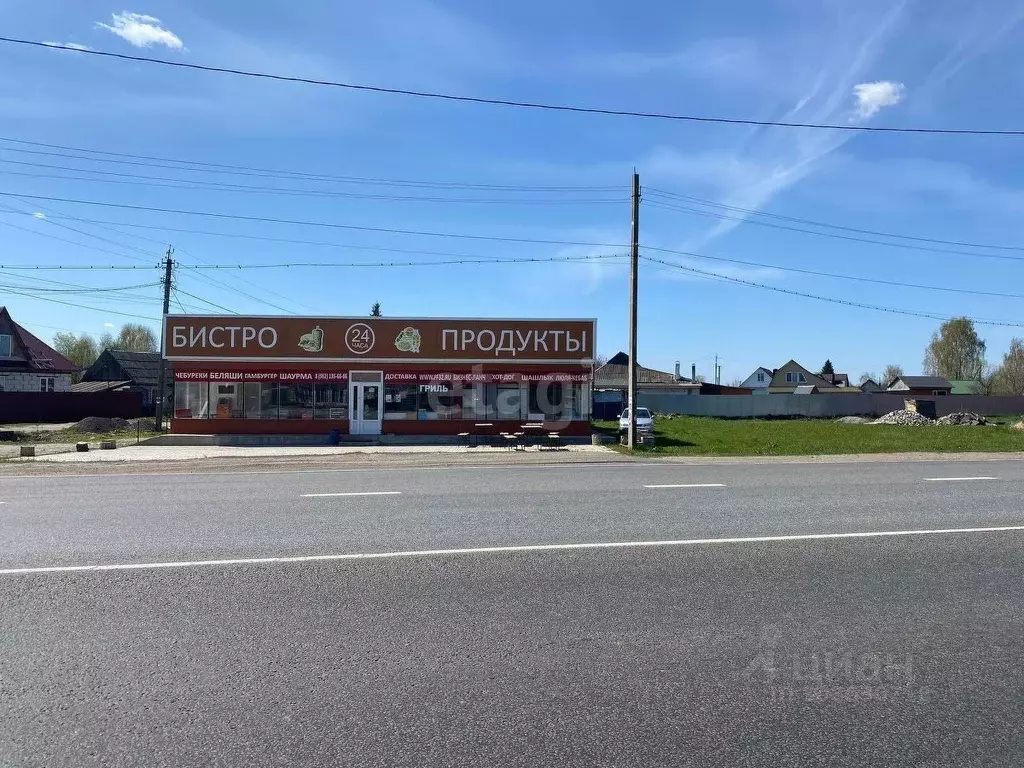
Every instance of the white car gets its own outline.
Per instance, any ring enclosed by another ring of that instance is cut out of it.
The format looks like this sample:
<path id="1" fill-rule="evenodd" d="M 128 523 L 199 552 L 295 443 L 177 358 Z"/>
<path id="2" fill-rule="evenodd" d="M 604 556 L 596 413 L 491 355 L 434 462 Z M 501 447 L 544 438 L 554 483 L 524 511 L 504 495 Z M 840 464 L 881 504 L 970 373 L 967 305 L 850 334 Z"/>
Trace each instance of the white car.
<path id="1" fill-rule="evenodd" d="M 638 407 L 636 414 L 636 428 L 638 432 L 648 432 L 653 430 L 654 424 L 654 419 L 649 409 L 642 407 Z M 624 434 L 628 431 L 630 416 L 629 409 L 625 409 L 621 415 L 619 421 L 619 428 L 620 434 Z"/>

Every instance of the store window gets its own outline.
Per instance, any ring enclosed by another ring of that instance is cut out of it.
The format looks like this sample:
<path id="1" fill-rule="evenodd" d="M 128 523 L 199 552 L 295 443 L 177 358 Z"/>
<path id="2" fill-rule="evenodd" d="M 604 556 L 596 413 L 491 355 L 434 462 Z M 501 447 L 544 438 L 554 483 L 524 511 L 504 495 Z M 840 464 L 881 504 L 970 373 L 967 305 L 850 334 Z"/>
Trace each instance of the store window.
<path id="1" fill-rule="evenodd" d="M 244 417 L 248 419 L 277 419 L 279 407 L 278 386 L 277 382 L 245 382 L 243 386 Z"/>
<path id="2" fill-rule="evenodd" d="M 174 392 L 174 419 L 186 419 L 191 418 L 204 419 L 209 417 L 209 388 L 207 382 L 176 382 Z"/>
<path id="3" fill-rule="evenodd" d="M 383 419 L 388 420 L 415 420 L 419 418 L 420 404 L 420 387 L 416 384 L 386 384 L 384 390 L 384 412 Z"/>
<path id="4" fill-rule="evenodd" d="M 314 385 L 310 383 L 291 383 L 281 382 L 279 386 L 279 419 L 312 419 L 314 415 Z"/>
<path id="5" fill-rule="evenodd" d="M 314 397 L 314 419 L 346 420 L 349 418 L 348 409 L 348 383 L 316 383 Z"/>
<path id="6" fill-rule="evenodd" d="M 222 382 L 216 381 L 209 384 L 209 400 L 212 405 L 212 413 L 214 418 L 221 419 L 244 418 L 242 391 L 242 382 Z"/>
<path id="7" fill-rule="evenodd" d="M 519 419 L 523 418 L 522 409 L 522 391 L 518 383 L 514 385 L 499 385 L 495 387 L 495 393 L 493 407 L 496 419 L 502 420 Z"/>

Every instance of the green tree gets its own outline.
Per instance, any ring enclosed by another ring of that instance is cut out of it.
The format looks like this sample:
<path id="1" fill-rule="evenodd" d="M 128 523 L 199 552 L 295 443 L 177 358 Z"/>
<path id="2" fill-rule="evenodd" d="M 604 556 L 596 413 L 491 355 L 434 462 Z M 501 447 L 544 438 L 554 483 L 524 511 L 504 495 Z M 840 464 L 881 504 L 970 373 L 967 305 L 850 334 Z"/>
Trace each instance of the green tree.
<path id="1" fill-rule="evenodd" d="M 985 359 L 986 343 L 978 336 L 973 323 L 969 318 L 962 317 L 949 320 L 943 323 L 938 331 L 933 334 L 932 339 L 925 351 L 924 368 L 926 374 L 944 377 L 951 380 L 964 380 L 981 381 L 985 367 Z"/>
<path id="2" fill-rule="evenodd" d="M 1024 340 L 1015 337 L 1010 343 L 1009 351 L 1004 355 L 1002 363 L 992 376 L 991 393 L 999 395 L 1024 395 Z"/>
<path id="3" fill-rule="evenodd" d="M 55 350 L 82 369 L 88 368 L 98 358 L 98 350 L 95 340 L 87 334 L 77 335 L 73 333 L 59 332 L 53 337 L 53 346 Z"/>
<path id="4" fill-rule="evenodd" d="M 158 350 L 156 337 L 151 328 L 145 325 L 128 323 L 123 325 L 115 341 L 114 349 L 137 352 L 154 352 Z"/>
<path id="5" fill-rule="evenodd" d="M 381 310 L 381 306 L 379 302 L 375 302 L 371 307 L 370 316 L 373 317 L 382 317 Z"/>
<path id="6" fill-rule="evenodd" d="M 827 359 L 821 369 L 820 372 L 821 375 L 832 375 L 835 373 L 833 365 L 829 358 Z"/>

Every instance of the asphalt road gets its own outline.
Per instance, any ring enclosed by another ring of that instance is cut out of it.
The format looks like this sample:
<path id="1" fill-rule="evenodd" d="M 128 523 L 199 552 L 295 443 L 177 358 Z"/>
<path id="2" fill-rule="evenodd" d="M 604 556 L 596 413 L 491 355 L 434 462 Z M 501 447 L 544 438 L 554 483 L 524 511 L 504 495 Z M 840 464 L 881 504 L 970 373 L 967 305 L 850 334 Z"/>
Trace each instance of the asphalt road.
<path id="1" fill-rule="evenodd" d="M 682 466 L 658 465 L 368 470 L 206 475 L 0 478 L 0 766 L 468 765 L 675 766 L 1009 766 L 1024 763 L 1024 597 L 1024 529 L 1024 492 L 1024 461 Z M 314 557 L 411 552 L 422 554 L 319 560 Z M 581 548 L 510 548 L 569 544 Z"/>

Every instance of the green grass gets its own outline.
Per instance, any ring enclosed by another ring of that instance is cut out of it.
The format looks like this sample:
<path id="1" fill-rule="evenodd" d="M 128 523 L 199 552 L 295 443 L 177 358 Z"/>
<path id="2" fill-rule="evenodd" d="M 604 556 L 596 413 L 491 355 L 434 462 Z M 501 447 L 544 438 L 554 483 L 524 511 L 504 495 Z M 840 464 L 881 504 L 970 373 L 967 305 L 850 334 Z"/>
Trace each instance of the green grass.
<path id="1" fill-rule="evenodd" d="M 936 426 L 908 427 L 892 425 L 852 425 L 821 419 L 771 420 L 728 420 L 698 417 L 677 416 L 655 419 L 656 452 L 667 455 L 694 456 L 747 456 L 922 452 L 989 452 L 1024 451 L 1024 433 L 1011 430 L 1006 426 L 1018 417 L 1008 418 L 999 425 L 975 426 Z M 594 423 L 596 431 L 617 434 L 617 421 Z"/>

